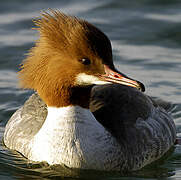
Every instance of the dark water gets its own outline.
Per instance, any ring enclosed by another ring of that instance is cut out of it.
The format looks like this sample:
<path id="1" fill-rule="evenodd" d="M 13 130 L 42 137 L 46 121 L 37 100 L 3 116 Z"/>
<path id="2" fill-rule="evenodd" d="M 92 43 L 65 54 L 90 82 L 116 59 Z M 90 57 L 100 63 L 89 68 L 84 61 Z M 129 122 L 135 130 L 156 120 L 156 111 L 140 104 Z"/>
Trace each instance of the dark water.
<path id="1" fill-rule="evenodd" d="M 158 97 L 171 102 L 172 106 L 171 112 L 174 118 L 179 136 L 181 132 L 181 36 L 181 1 L 177 0 L 131 0 L 127 1 L 109 0 L 99 1 L 94 0 L 90 1 L 80 0 L 75 1 L 71 0 L 30 0 L 1 0 L 0 3 L 0 137 L 2 138 L 5 125 L 8 120 L 15 110 L 19 108 L 32 92 L 22 90 L 18 88 L 16 72 L 19 64 L 25 56 L 29 48 L 33 45 L 33 41 L 37 39 L 37 33 L 30 28 L 33 26 L 31 19 L 39 15 L 40 10 L 51 8 L 56 8 L 66 12 L 86 19 L 98 27 L 108 35 L 112 42 L 115 63 L 120 71 L 143 82 L 146 86 L 146 93 L 152 96 Z M 181 147 L 177 146 L 169 158 L 155 166 L 130 174 L 121 175 L 120 173 L 107 173 L 91 171 L 77 171 L 44 164 L 33 163 L 28 161 L 16 153 L 8 150 L 1 144 L 0 147 L 0 179 L 62 179 L 60 178 L 71 179 L 77 178 L 84 179 L 119 179 L 124 180 L 137 179 L 181 179 Z"/>

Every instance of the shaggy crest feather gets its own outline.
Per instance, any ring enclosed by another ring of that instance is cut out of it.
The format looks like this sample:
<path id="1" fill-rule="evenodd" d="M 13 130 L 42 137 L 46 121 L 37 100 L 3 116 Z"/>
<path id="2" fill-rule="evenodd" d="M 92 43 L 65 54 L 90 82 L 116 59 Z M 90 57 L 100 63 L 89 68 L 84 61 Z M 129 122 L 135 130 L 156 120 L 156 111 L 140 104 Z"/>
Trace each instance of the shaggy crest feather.
<path id="1" fill-rule="evenodd" d="M 71 91 L 72 87 L 75 87 L 74 81 L 75 77 L 78 73 L 86 72 L 87 74 L 91 73 L 103 73 L 103 62 L 105 63 L 112 64 L 112 51 L 110 42 L 106 35 L 98 29 L 92 25 L 85 21 L 72 16 L 68 16 L 58 11 L 50 10 L 50 13 L 46 12 L 42 13 L 40 19 L 34 21 L 40 34 L 40 37 L 33 48 L 31 49 L 27 58 L 23 62 L 22 68 L 19 74 L 20 79 L 20 83 L 23 88 L 27 88 L 36 90 L 41 97 L 48 105 L 55 106 L 66 106 L 72 104 L 68 97 L 70 97 L 73 92 Z M 78 61 L 83 58 L 88 58 L 91 60 L 93 60 L 91 65 L 87 67 L 83 67 Z M 62 98 L 60 101 L 60 91 L 63 95 L 64 90 L 64 101 Z M 75 67 L 72 70 L 66 71 L 66 69 L 71 67 Z"/>

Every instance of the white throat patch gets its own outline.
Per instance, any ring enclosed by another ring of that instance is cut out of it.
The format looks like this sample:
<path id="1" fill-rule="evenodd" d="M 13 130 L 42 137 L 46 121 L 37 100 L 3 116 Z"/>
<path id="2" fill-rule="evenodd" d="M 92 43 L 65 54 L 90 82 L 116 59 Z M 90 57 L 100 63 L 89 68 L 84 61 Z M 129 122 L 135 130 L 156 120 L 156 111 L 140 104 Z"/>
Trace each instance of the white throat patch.
<path id="1" fill-rule="evenodd" d="M 109 82 L 101 80 L 97 77 L 93 75 L 89 75 L 84 73 L 81 73 L 77 75 L 76 80 L 76 84 L 79 85 L 90 85 L 94 84 L 98 85 L 111 84 L 111 82 Z"/>

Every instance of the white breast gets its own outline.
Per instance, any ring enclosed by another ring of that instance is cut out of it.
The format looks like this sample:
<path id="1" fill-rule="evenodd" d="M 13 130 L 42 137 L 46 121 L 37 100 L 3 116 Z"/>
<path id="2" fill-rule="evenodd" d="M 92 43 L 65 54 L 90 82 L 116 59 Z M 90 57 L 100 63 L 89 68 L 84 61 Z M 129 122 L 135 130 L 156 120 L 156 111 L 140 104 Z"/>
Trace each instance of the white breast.
<path id="1" fill-rule="evenodd" d="M 48 107 L 48 115 L 46 120 L 39 132 L 34 137 L 30 144 L 31 153 L 30 153 L 28 158 L 34 161 L 46 161 L 50 164 L 64 164 L 69 167 L 74 168 L 105 170 L 109 170 L 117 166 L 117 160 L 118 155 L 121 156 L 121 147 L 105 128 L 99 123 L 96 120 L 90 111 L 87 109 L 82 108 L 78 106 L 71 106 L 60 108 Z"/>

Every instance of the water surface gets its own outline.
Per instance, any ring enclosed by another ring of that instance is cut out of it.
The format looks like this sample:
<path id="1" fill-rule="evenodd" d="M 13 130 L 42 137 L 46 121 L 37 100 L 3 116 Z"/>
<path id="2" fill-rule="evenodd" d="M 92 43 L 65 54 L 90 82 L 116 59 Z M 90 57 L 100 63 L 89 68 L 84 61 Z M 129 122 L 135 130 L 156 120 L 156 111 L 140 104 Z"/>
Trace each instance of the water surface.
<path id="1" fill-rule="evenodd" d="M 171 112 L 174 118 L 179 136 L 181 132 L 181 41 L 181 2 L 178 0 L 136 0 L 122 1 L 110 0 L 98 1 L 94 0 L 90 1 L 80 0 L 74 1 L 44 0 L 1 0 L 0 5 L 0 136 L 2 140 L 5 124 L 11 116 L 24 102 L 32 92 L 23 90 L 18 88 L 17 74 L 18 66 L 25 57 L 25 55 L 38 37 L 36 31 L 30 29 L 34 26 L 31 19 L 38 17 L 41 10 L 45 10 L 49 8 L 54 8 L 62 10 L 64 12 L 84 18 L 98 27 L 107 34 L 111 40 L 113 48 L 114 61 L 118 69 L 124 73 L 132 77 L 141 81 L 146 85 L 146 94 L 171 102 L 172 105 Z M 67 179 L 114 179 L 127 180 L 150 179 L 154 180 L 158 178 L 165 179 L 181 179 L 181 147 L 177 145 L 171 155 L 165 160 L 152 167 L 136 172 L 130 174 L 110 173 L 91 171 L 85 171 L 71 170 L 64 167 L 49 166 L 44 163 L 33 163 L 28 161 L 17 153 L 7 150 L 1 142 L 0 147 L 0 179 L 58 179 L 61 177 L 67 177 Z"/>

